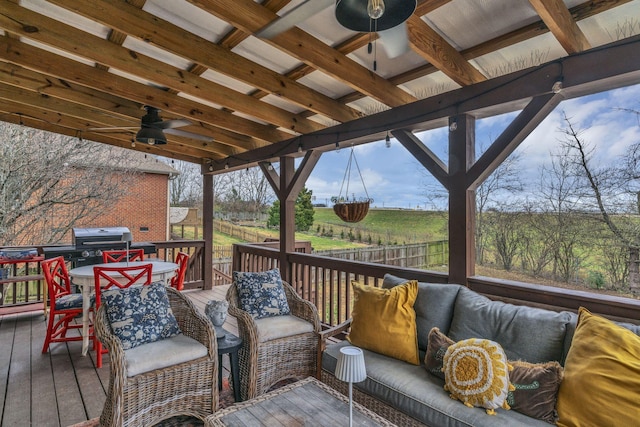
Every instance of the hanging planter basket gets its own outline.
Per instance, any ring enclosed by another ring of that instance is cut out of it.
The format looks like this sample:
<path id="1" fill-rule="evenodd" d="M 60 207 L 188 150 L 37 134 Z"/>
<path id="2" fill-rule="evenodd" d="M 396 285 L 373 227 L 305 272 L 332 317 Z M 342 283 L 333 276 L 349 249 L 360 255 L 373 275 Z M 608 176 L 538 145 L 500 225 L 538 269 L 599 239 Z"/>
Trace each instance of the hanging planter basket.
<path id="1" fill-rule="evenodd" d="M 363 220 L 366 216 L 368 212 L 370 204 L 370 199 L 365 201 L 357 201 L 338 203 L 334 203 L 333 209 L 337 216 L 346 222 L 354 223 Z"/>
<path id="2" fill-rule="evenodd" d="M 364 219 L 368 213 L 369 207 L 373 199 L 369 198 L 366 188 L 355 157 L 353 147 L 352 147 L 340 192 L 339 197 L 332 197 L 331 201 L 334 203 L 333 209 L 336 215 L 344 221 L 346 222 L 353 223 L 358 222 Z M 357 200 L 354 195 L 350 200 L 347 196 L 342 197 L 342 191 L 346 184 L 345 194 L 349 194 L 349 184 L 352 164 L 354 162 L 359 173 L 366 196 Z"/>

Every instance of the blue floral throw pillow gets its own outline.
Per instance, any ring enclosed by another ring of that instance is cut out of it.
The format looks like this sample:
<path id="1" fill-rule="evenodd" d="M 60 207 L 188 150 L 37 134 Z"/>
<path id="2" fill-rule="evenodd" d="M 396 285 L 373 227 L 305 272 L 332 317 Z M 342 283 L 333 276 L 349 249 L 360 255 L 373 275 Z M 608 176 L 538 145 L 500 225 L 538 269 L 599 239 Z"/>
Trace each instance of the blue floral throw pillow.
<path id="1" fill-rule="evenodd" d="M 176 319 L 170 307 L 165 285 L 161 282 L 143 286 L 134 286 L 123 289 L 116 289 L 103 291 L 102 298 L 113 333 L 120 339 L 125 350 L 130 349 L 143 344 L 157 341 L 177 335 L 181 333 Z"/>
<path id="2" fill-rule="evenodd" d="M 240 308 L 249 313 L 252 317 L 257 319 L 266 317 L 290 314 L 290 310 L 288 305 L 278 268 L 263 272 L 233 272 L 233 279 L 236 284 L 240 303 Z"/>

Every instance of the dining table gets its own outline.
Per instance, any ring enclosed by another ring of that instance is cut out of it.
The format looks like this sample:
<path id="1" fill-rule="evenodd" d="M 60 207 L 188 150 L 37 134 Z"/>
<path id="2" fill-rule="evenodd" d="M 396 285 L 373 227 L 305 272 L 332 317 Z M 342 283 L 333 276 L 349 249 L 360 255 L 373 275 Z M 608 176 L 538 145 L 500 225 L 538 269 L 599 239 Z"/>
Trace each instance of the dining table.
<path id="1" fill-rule="evenodd" d="M 164 283 L 168 286 L 172 277 L 176 274 L 178 264 L 172 262 L 168 262 L 153 258 L 142 261 L 116 262 L 87 265 L 74 268 L 68 271 L 73 284 L 78 286 L 81 290 L 83 302 L 82 321 L 82 355 L 85 356 L 89 348 L 89 334 L 90 322 L 89 315 L 91 307 L 91 296 L 94 292 L 95 282 L 94 271 L 94 267 L 126 267 L 141 266 L 147 264 L 152 264 L 152 282 L 156 282 L 160 281 Z M 120 275 L 116 272 L 111 272 L 108 274 L 117 279 Z"/>

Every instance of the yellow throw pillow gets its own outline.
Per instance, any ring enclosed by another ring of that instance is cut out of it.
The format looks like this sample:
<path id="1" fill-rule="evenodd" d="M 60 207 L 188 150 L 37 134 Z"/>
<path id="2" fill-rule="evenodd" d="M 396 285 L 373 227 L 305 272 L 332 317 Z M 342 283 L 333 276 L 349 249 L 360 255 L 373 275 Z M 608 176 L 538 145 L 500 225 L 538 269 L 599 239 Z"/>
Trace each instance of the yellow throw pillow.
<path id="1" fill-rule="evenodd" d="M 578 426 L 625 426 L 638 425 L 640 418 L 640 337 L 631 331 L 604 318 L 590 313 L 587 309 L 580 307 L 578 322 L 571 346 L 568 353 L 564 369 L 564 378 L 560 386 L 557 407 L 559 418 L 557 425 L 561 427 Z"/>
<path id="2" fill-rule="evenodd" d="M 362 285 L 356 281 L 352 281 L 354 300 L 352 314 L 352 322 L 349 334 L 347 338 L 353 345 L 417 365 L 420 365 L 417 338 L 416 316 L 413 306 L 417 296 L 418 288 L 418 281 L 410 281 L 402 285 L 396 286 L 390 289 L 384 289 Z"/>

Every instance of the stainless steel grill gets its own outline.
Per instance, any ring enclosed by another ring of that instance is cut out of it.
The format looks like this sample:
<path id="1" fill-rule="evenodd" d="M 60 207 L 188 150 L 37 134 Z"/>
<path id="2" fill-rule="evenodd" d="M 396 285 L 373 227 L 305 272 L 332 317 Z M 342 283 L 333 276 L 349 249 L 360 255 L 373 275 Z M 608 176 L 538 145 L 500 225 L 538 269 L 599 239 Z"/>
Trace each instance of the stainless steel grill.
<path id="1" fill-rule="evenodd" d="M 50 258 L 63 255 L 66 260 L 72 262 L 73 266 L 77 266 L 97 264 L 102 262 L 102 252 L 106 250 L 120 250 L 126 248 L 126 243 L 123 239 L 123 234 L 129 232 L 128 227 L 103 227 L 99 228 L 73 228 L 72 233 L 72 246 L 55 246 L 42 248 L 45 258 Z M 132 242 L 129 246 L 130 249 L 138 249 L 142 248 L 146 254 L 151 254 L 156 253 L 156 247 L 152 243 L 146 242 Z"/>

